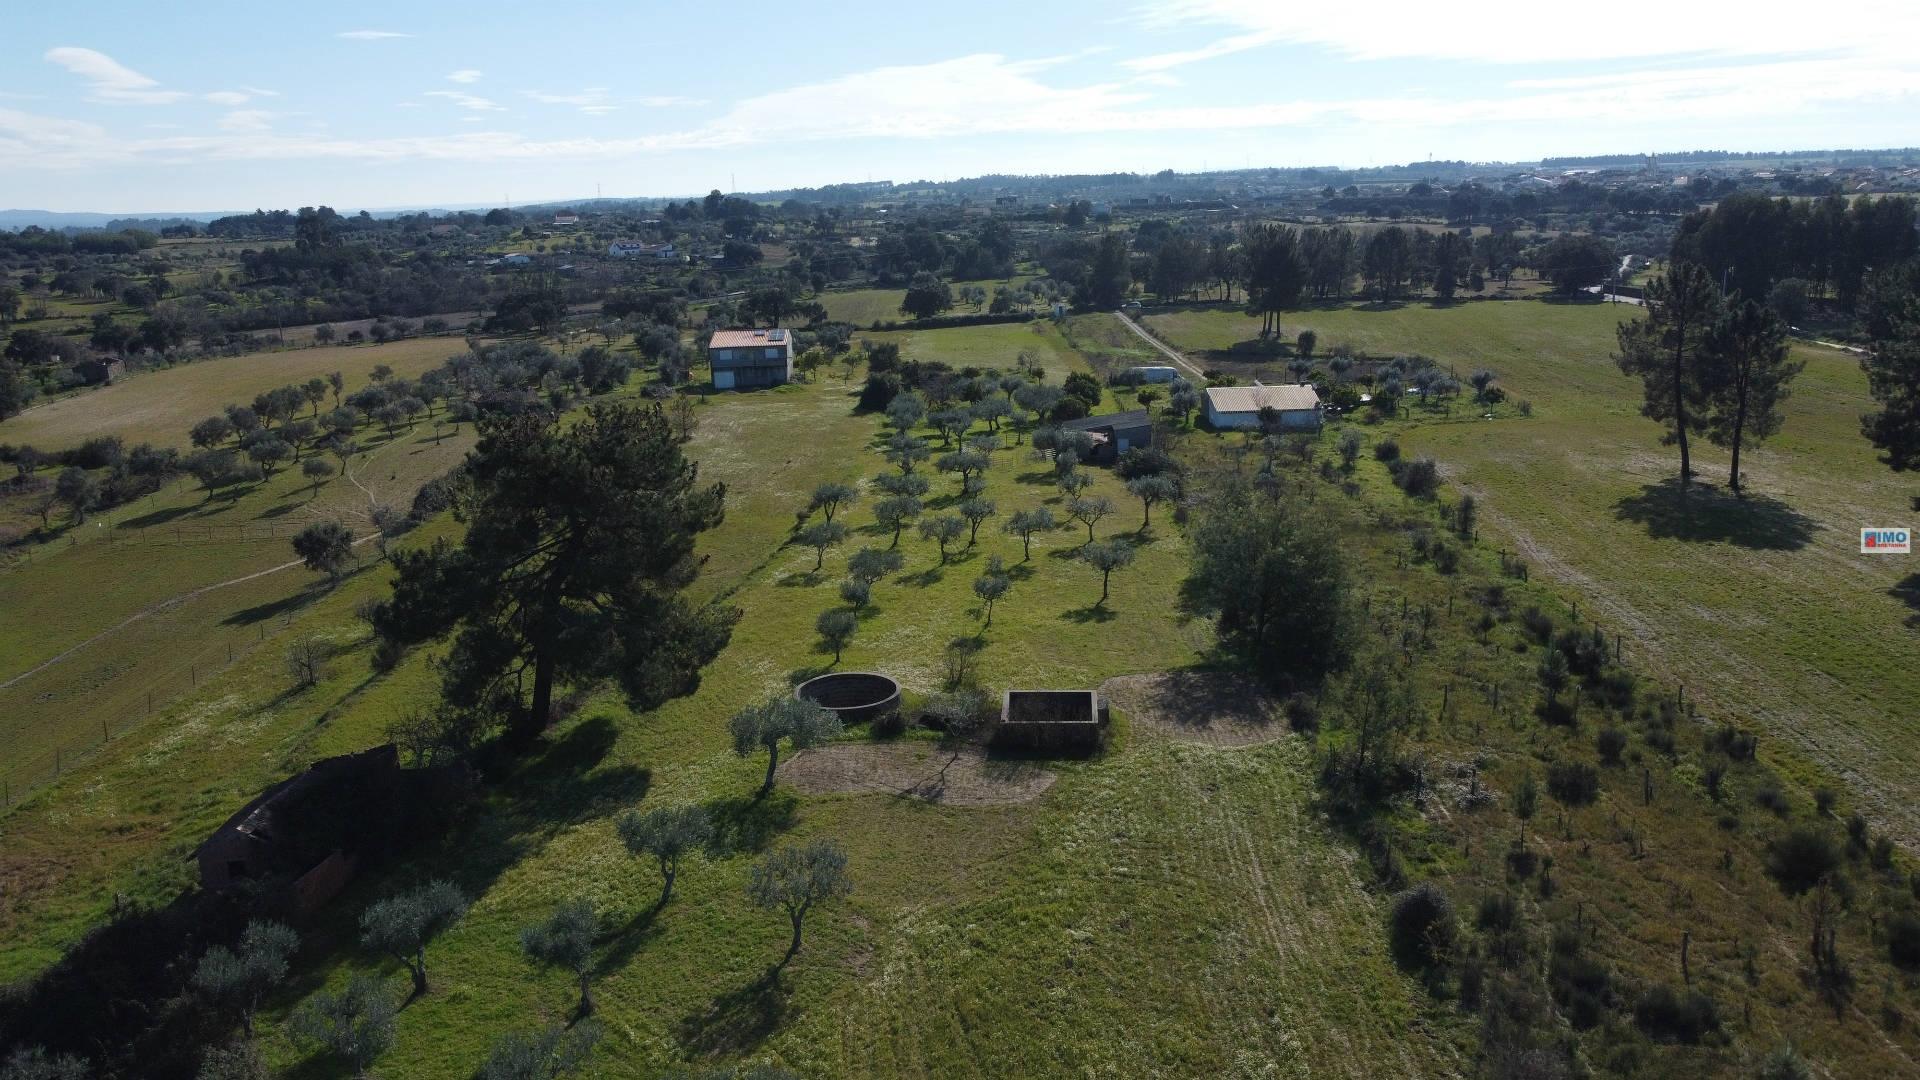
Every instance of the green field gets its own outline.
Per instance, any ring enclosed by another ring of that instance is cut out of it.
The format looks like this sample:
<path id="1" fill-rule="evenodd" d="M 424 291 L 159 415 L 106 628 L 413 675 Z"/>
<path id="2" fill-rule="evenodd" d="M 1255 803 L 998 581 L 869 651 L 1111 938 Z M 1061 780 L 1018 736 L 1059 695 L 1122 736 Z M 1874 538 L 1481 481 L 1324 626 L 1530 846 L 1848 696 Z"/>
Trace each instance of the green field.
<path id="1" fill-rule="evenodd" d="M 294 985 L 268 1002 L 261 1038 L 272 1059 L 302 1075 L 333 1075 L 288 1040 L 284 1020 L 302 997 L 365 970 L 402 983 L 397 967 L 352 948 L 355 918 L 368 901 L 436 874 L 456 880 L 477 904 L 433 950 L 434 991 L 403 1011 L 382 1075 L 468 1077 L 498 1034 L 565 1020 L 573 999 L 565 977 L 529 968 L 517 933 L 566 897 L 588 896 L 612 925 L 601 941 L 596 997 L 607 1032 L 594 1073 L 648 1076 L 680 1063 L 771 1061 L 812 1077 L 1443 1076 L 1479 1072 L 1477 1018 L 1398 968 L 1387 953 L 1377 851 L 1362 836 L 1387 837 L 1406 872 L 1446 883 L 1469 926 L 1480 897 L 1510 893 L 1535 938 L 1579 924 L 1617 979 L 1617 1016 L 1578 1037 L 1583 1057 L 1615 1075 L 1745 1075 L 1755 1055 L 1789 1039 L 1835 1075 L 1897 1074 L 1913 1066 L 1916 1032 L 1884 1021 L 1913 1005 L 1862 915 L 1841 928 L 1860 988 L 1837 1023 L 1803 982 L 1804 914 L 1759 869 L 1776 818 L 1751 799 L 1771 779 L 1764 765 L 1738 765 L 1722 803 L 1700 788 L 1701 729 L 1687 728 L 1672 760 L 1635 741 L 1629 765 L 1606 767 L 1595 805 L 1545 808 L 1519 835 L 1556 859 L 1557 890 L 1512 877 L 1502 858 L 1516 827 L 1504 801 L 1472 807 L 1453 801 L 1468 761 L 1496 794 L 1556 761 L 1593 759 L 1593 729 L 1547 728 L 1524 715 L 1537 652 L 1487 603 L 1497 549 L 1530 543 L 1533 583 L 1508 582 L 1510 608 L 1537 603 L 1565 622 L 1571 606 L 1628 636 L 1627 658 L 1646 676 L 1698 661 L 1617 614 L 1661 594 L 1727 613 L 1762 601 L 1733 586 L 1764 551 L 1730 542 L 1668 538 L 1603 509 L 1609 481 L 1630 491 L 1658 477 L 1666 459 L 1605 355 L 1615 309 L 1518 304 L 1303 313 L 1290 318 L 1369 351 L 1421 350 L 1460 367 L 1492 366 L 1534 415 L 1503 406 L 1498 421 L 1411 419 L 1364 432 L 1432 452 L 1481 497 L 1483 537 L 1452 576 L 1408 555 L 1408 533 L 1438 526 L 1435 507 L 1405 499 L 1364 455 L 1347 496 L 1304 466 L 1284 478 L 1344 532 L 1369 626 L 1394 642 L 1423 610 L 1433 635 L 1406 653 L 1422 691 L 1416 749 L 1434 788 L 1352 834 L 1330 824 L 1315 781 L 1321 751 L 1347 737 L 1334 709 L 1319 736 L 1268 729 L 1244 746 L 1179 738 L 1120 695 L 1112 749 L 1093 760 L 1043 762 L 1053 781 L 1027 802 L 1015 787 L 1034 765 L 982 767 L 990 805 L 933 804 L 900 793 L 803 788 L 807 762 L 848 760 L 893 787 L 887 754 L 944 753 L 926 732 L 875 742 L 862 731 L 800 759 L 766 803 L 748 801 L 764 763 L 730 753 L 726 717 L 829 663 L 812 630 L 854 546 L 887 544 L 867 497 L 844 512 L 856 535 L 813 573 L 813 551 L 786 543 L 809 490 L 826 479 L 863 483 L 880 470 L 877 419 L 852 413 L 858 371 L 765 392 L 705 396 L 688 454 L 729 489 L 727 521 L 699 541 L 707 562 L 694 594 L 738 606 L 741 622 L 694 694 L 640 716 L 597 694 L 513 770 L 494 779 L 468 817 L 436 847 L 351 887 L 309 931 Z M 277 605 L 254 647 L 0 820 L 0 981 L 38 971 L 121 896 L 162 902 L 190 884 L 190 848 L 248 796 L 315 758 L 382 742 L 387 723 L 433 697 L 432 649 L 377 675 L 357 606 L 386 588 L 376 566 L 327 591 L 291 570 L 246 605 Z M 881 584 L 841 667 L 888 671 L 916 695 L 938 689 L 949 642 L 977 638 L 984 686 L 1092 686 L 1117 676 L 1205 667 L 1214 643 L 1210 623 L 1181 613 L 1188 540 L 1164 508 L 1148 532 L 1114 475 L 1095 482 L 1119 507 L 1098 532 L 1140 540 L 1140 556 L 1098 606 L 1099 576 L 1070 556 L 1087 533 L 1076 525 L 1037 539 L 1031 561 L 989 521 L 975 547 L 947 559 L 909 530 L 905 571 Z M 810 918 L 806 949 L 777 982 L 763 979 L 787 932 L 779 918 L 749 906 L 742 888 L 757 852 L 821 835 L 849 850 L 855 893 Z M 1835 358 L 1814 357 L 1781 440 L 1754 460 L 1756 487 L 1785 501 L 1780 476 L 1823 467 L 1874 492 L 1890 487 L 1844 455 L 1838 419 L 1860 396 Z M 91 540 L 0 575 L 0 589 L 32 589 L 43 616 L 90 587 L 120 606 L 71 618 L 63 641 L 144 602 L 138 550 Z M 658 881 L 619 846 L 612 822 L 626 807 L 702 803 L 729 823 L 725 842 L 684 869 L 670 906 L 645 921 Z M 1727 1016 L 1727 1043 L 1650 1049 L 1633 1034 L 1629 1005 L 1644 986 L 1672 981 L 1681 930 L 1692 932 L 1693 977 Z M 1088 362 L 1050 323 L 893 334 L 909 358 L 1003 367 L 1025 349 L 1057 380 Z M 1872 758 L 1813 755 L 1760 716 L 1763 760 L 1848 784 L 1841 809 L 1879 814 Z M 987 492 L 1001 512 L 1060 502 L 1045 464 L 1015 445 L 996 452 Z M 403 436 L 356 472 L 400 487 L 432 473 L 425 454 L 458 451 Z M 291 693 L 280 652 L 295 633 L 332 642 L 331 673 L 314 689 Z M 1198 466 L 1248 467 L 1260 454 L 1239 436 L 1179 435 L 1178 453 Z M 1014 565 L 1016 584 L 984 632 L 970 584 L 991 554 Z M 1800 647 L 1751 612 L 1703 651 Z M 1592 538 L 1558 548 L 1529 532 L 1581 499 Z M 1583 465 L 1573 432 L 1612 443 L 1631 467 L 1617 481 Z M 1244 337 L 1241 316 L 1187 313 L 1161 333 Z M 253 520 L 290 500 L 272 483 L 217 511 Z M 237 593 L 172 630 L 186 643 L 244 603 Z M 1732 691 L 1685 667 L 1689 695 L 1714 715 Z M 1525 485 L 1502 469 L 1532 458 L 1571 488 Z M 1671 558 L 1697 579 L 1636 584 L 1624 550 L 1652 577 Z M 1886 664 L 1846 678 L 1884 678 L 1886 717 L 1909 677 Z M 162 647 L 109 636 L 89 665 Z M 1101 315 L 1073 326 L 1082 349 L 1108 349 Z M 315 506 L 349 514 L 355 493 L 337 479 Z M 197 504 L 191 493 L 157 495 L 130 516 Z M 9 648 L 63 649 L 1 621 Z M 932 511 L 952 502 L 956 479 L 933 473 Z M 177 552 L 165 578 L 213 572 Z M 421 543 L 458 529 L 443 518 L 407 540 Z M 1791 818 L 1810 816 L 1806 790 L 1793 790 Z M 1836 642 L 1868 623 L 1829 623 Z M 1641 767 L 1660 798 L 1641 803 Z"/>
<path id="2" fill-rule="evenodd" d="M 686 1054 L 758 1050 L 820 1075 L 1121 1075 L 1145 1062 L 1165 1071 L 1217 1071 L 1283 1060 L 1290 1071 L 1355 1075 L 1351 1047 L 1418 1072 L 1449 1072 L 1460 1050 L 1450 1037 L 1407 1044 L 1399 1030 L 1428 1006 L 1371 942 L 1378 908 L 1333 837 L 1311 821 L 1305 754 L 1285 743 L 1242 752 L 1134 740 L 1101 765 L 1070 766 L 1037 804 L 952 810 L 881 795 L 777 800 L 794 817 L 789 838 L 831 834 L 850 848 L 859 885 L 853 902 L 820 918 L 778 1001 L 741 1001 L 781 931 L 739 895 L 751 851 L 694 866 L 659 928 L 613 945 L 632 958 L 610 966 L 598 997 L 620 1034 L 605 1050 L 608 1063 L 663 1065 Z M 398 1075 L 466 1075 L 492 1033 L 566 1006 L 564 986 L 526 971 L 514 935 L 559 895 L 583 891 L 623 919 L 645 906 L 650 885 L 612 839 L 610 815 L 635 798 L 721 800 L 749 792 L 756 765 L 726 751 L 724 717 L 826 660 L 813 646 L 812 619 L 834 599 L 840 551 L 816 577 L 810 551 L 781 546 L 798 502 L 814 482 L 878 471 L 873 420 L 849 414 L 852 383 L 829 380 L 767 394 L 719 396 L 703 407 L 692 454 L 731 488 L 729 521 L 702 542 L 711 559 L 705 591 L 726 587 L 745 617 L 697 695 L 639 719 L 600 699 L 523 778 L 507 785 L 434 863 L 485 894 L 439 962 L 441 992 L 413 1009 L 386 1067 Z M 369 573 L 299 609 L 296 626 L 339 643 L 335 675 L 310 693 L 287 697 L 272 650 L 261 650 L 91 763 L 84 787 L 68 780 L 10 817 L 6 880 L 20 883 L 4 913 L 12 975 L 46 962 L 49 947 L 98 914 L 102 887 L 158 896 L 185 883 L 178 855 L 246 793 L 303 759 L 378 740 L 385 721 L 431 686 L 421 658 L 368 683 L 364 630 L 349 613 L 381 576 Z M 1096 610 L 1099 577 L 1070 559 L 1079 526 L 1039 539 L 1013 595 L 999 606 L 980 663 L 987 684 L 1091 685 L 1109 676 L 1192 664 L 1210 638 L 1203 624 L 1167 628 L 1185 558 L 1177 529 L 1156 529 L 1135 565 L 1115 576 L 1111 604 Z M 921 692 L 936 688 L 946 641 L 978 630 L 970 582 L 990 552 L 1019 563 L 1018 543 L 988 526 L 977 548 L 940 567 L 932 545 L 907 537 L 908 569 L 881 587 L 843 666 L 883 668 Z M 1002 513 L 1060 498 L 1021 450 L 1005 450 L 990 477 Z M 1139 508 L 1103 476 L 1121 509 L 1100 532 L 1134 534 Z M 1145 998 L 1182 1002 L 1162 1023 L 1123 1022 Z M 744 1024 L 771 1007 L 784 1017 L 764 1044 Z M 793 430 L 809 430 L 808 453 L 777 464 Z M 1242 926 L 1248 905 L 1273 914 Z M 1218 914 L 1195 926 L 1195 903 Z M 884 1029 L 855 1018 L 890 1015 Z M 855 542 L 886 542 L 863 527 Z"/>
<path id="3" fill-rule="evenodd" d="M 867 289 L 836 290 L 823 293 L 817 298 L 826 308 L 831 319 L 851 323 L 858 327 L 867 327 L 876 322 L 893 322 L 911 318 L 900 311 L 900 306 L 905 296 L 905 288 L 875 288 Z M 1010 280 L 992 279 L 988 280 L 951 282 L 950 287 L 957 293 L 963 286 L 976 285 L 985 290 L 990 298 L 998 287 L 1019 288 L 1031 275 L 1017 274 Z M 973 311 L 970 305 L 958 304 L 949 314 L 967 314 Z"/>
<path id="4" fill-rule="evenodd" d="M 1778 437 L 1742 456 L 1750 494 L 1742 501 L 1725 494 L 1727 453 L 1695 439 L 1695 464 L 1705 478 L 1684 507 L 1676 490 L 1677 451 L 1659 445 L 1659 428 L 1638 416 L 1639 388 L 1610 361 L 1616 323 L 1639 309 L 1598 304 L 1476 303 L 1437 308 L 1415 304 L 1384 312 L 1350 308 L 1298 312 L 1282 318 L 1287 336 L 1313 327 L 1322 353 L 1339 342 L 1374 356 L 1421 351 L 1460 373 L 1491 367 L 1514 398 L 1532 402 L 1531 421 L 1483 423 L 1462 403 L 1453 422 L 1418 420 L 1395 426 L 1405 447 L 1435 456 L 1456 484 L 1479 497 L 1487 539 L 1524 553 L 1535 571 L 1569 586 L 1611 629 L 1625 633 L 1639 666 L 1669 683 L 1682 682 L 1710 716 L 1752 722 L 1792 753 L 1809 782 L 1843 780 L 1862 792 L 1864 812 L 1911 844 L 1920 840 L 1920 739 L 1912 725 L 1911 702 L 1920 701 L 1920 668 L 1912 664 L 1911 609 L 1896 586 L 1912 571 L 1899 560 L 1858 555 L 1859 527 L 1906 520 L 1911 487 L 1877 463 L 1858 429 L 1858 417 L 1872 408 L 1857 361 L 1847 354 L 1808 346 L 1794 350 L 1808 365 L 1784 407 L 1785 425 Z M 1149 316 L 1144 323 L 1186 351 L 1220 349 L 1257 335 L 1258 321 L 1232 312 L 1191 312 Z"/>
<path id="5" fill-rule="evenodd" d="M 129 445 L 144 441 L 165 446 L 186 446 L 190 425 L 232 403 L 249 403 L 257 393 L 339 371 L 355 386 L 363 384 L 372 368 L 383 363 L 407 378 L 435 367 L 464 347 L 457 339 L 419 338 L 379 345 L 322 347 L 217 358 L 131 376 L 117 383 L 34 407 L 0 424 L 0 441 L 32 445 L 49 451 L 73 446 L 96 434 L 109 433 L 121 436 Z"/>

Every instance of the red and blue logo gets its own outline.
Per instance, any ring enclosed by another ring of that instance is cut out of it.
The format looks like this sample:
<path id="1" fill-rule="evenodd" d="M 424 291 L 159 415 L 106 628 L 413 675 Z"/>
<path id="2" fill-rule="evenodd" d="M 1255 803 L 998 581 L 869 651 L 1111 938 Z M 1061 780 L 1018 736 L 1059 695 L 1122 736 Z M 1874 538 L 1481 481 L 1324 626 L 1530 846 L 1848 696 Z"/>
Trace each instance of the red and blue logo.
<path id="1" fill-rule="evenodd" d="M 1911 554 L 1912 532 L 1908 528 L 1862 528 L 1860 536 L 1860 552 L 1864 554 Z"/>

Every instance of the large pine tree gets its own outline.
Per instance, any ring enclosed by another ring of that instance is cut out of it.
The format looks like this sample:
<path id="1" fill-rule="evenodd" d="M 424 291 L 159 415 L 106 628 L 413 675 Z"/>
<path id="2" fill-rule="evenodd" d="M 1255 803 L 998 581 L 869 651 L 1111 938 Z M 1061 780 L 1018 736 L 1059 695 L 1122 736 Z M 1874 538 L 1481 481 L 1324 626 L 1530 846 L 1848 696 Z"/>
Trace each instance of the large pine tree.
<path id="1" fill-rule="evenodd" d="M 1709 330 L 1703 344 L 1707 376 L 1711 381 L 1705 431 L 1713 444 L 1731 448 L 1730 486 L 1736 493 L 1742 489 L 1740 467 L 1742 446 L 1758 443 L 1778 431 L 1783 419 L 1778 406 L 1789 396 L 1789 384 L 1805 365 L 1788 360 L 1787 328 L 1771 310 L 1751 300 L 1730 308 Z"/>
<path id="2" fill-rule="evenodd" d="M 724 485 L 702 486 L 658 407 L 597 406 L 573 423 L 538 413 L 481 420 L 482 437 L 466 464 L 476 493 L 465 540 L 400 555 L 392 599 L 381 604 L 373 621 L 384 641 L 404 645 L 455 635 L 444 671 L 444 692 L 454 705 L 510 713 L 515 741 L 531 741 L 549 722 L 556 685 L 618 680 L 633 708 L 650 708 L 695 688 L 700 668 L 726 644 L 734 612 L 690 606 L 680 592 L 696 575 L 695 537 L 722 521 Z"/>
<path id="3" fill-rule="evenodd" d="M 1688 436 L 1704 431 L 1708 394 L 1713 382 L 1707 376 L 1702 346 L 1707 332 L 1718 316 L 1722 305 L 1719 292 L 1706 272 L 1695 263 L 1675 263 L 1664 278 L 1652 282 L 1646 290 L 1647 317 L 1622 323 L 1617 330 L 1619 352 L 1615 360 L 1624 373 L 1641 378 L 1644 390 L 1643 415 L 1667 426 L 1663 442 L 1679 444 L 1683 485 L 1693 478 Z"/>

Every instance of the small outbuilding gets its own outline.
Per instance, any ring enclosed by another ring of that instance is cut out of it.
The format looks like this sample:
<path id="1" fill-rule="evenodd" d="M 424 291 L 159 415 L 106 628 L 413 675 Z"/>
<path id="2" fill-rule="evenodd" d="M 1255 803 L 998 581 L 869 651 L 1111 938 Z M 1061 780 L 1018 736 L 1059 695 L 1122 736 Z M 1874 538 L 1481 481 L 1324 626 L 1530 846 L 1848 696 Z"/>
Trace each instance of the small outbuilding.
<path id="1" fill-rule="evenodd" d="M 1114 463 L 1126 450 L 1152 445 L 1152 423 L 1148 410 L 1139 409 L 1124 412 L 1091 416 L 1058 424 L 1059 429 L 1087 432 L 1093 441 L 1093 453 L 1089 463 L 1105 465 Z"/>
<path id="2" fill-rule="evenodd" d="M 999 723 L 994 730 L 993 744 L 996 748 L 1021 750 L 1091 752 L 1099 747 L 1109 720 L 1108 704 L 1096 691 L 1066 690 L 1007 690 L 1004 695 Z"/>
<path id="3" fill-rule="evenodd" d="M 1246 387 L 1210 387 L 1205 390 L 1205 414 L 1210 425 L 1216 429 L 1251 429 L 1260 427 L 1262 410 L 1273 410 L 1279 429 L 1290 431 L 1319 431 L 1323 420 L 1323 407 L 1314 388 L 1306 384 L 1271 386 L 1256 383 Z"/>
<path id="4" fill-rule="evenodd" d="M 381 817 L 399 804 L 403 779 L 395 746 L 390 744 L 319 761 L 303 772 L 265 790 L 228 819 L 194 851 L 202 887 L 211 893 L 231 890 L 253 882 L 282 882 L 291 886 L 297 911 L 310 911 L 335 895 L 351 878 L 355 864 L 355 822 Z"/>

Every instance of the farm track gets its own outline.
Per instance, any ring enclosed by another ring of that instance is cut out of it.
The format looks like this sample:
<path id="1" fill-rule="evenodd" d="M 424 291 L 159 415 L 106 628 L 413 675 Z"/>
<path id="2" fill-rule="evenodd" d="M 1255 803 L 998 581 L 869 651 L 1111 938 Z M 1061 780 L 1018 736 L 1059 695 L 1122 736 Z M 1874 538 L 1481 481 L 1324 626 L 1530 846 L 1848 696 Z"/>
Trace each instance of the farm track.
<path id="1" fill-rule="evenodd" d="M 1186 372 L 1204 383 L 1205 377 L 1202 371 L 1181 353 L 1155 337 L 1124 313 L 1117 311 L 1113 314 L 1130 330 Z"/>
<path id="2" fill-rule="evenodd" d="M 0 690 L 5 690 L 34 675 L 74 657 L 91 647 L 136 623 L 213 592 L 302 566 L 304 560 L 296 559 L 258 571 L 184 592 L 151 605 L 35 666 L 0 683 Z M 350 467 L 342 471 L 355 486 L 368 496 L 370 505 L 378 505 L 374 493 L 358 481 Z M 353 540 L 355 548 L 377 539 L 379 534 L 374 532 Z M 393 443 L 389 442 L 366 456 L 368 461 Z M 303 508 L 315 514 L 320 513 L 310 508 Z"/>

